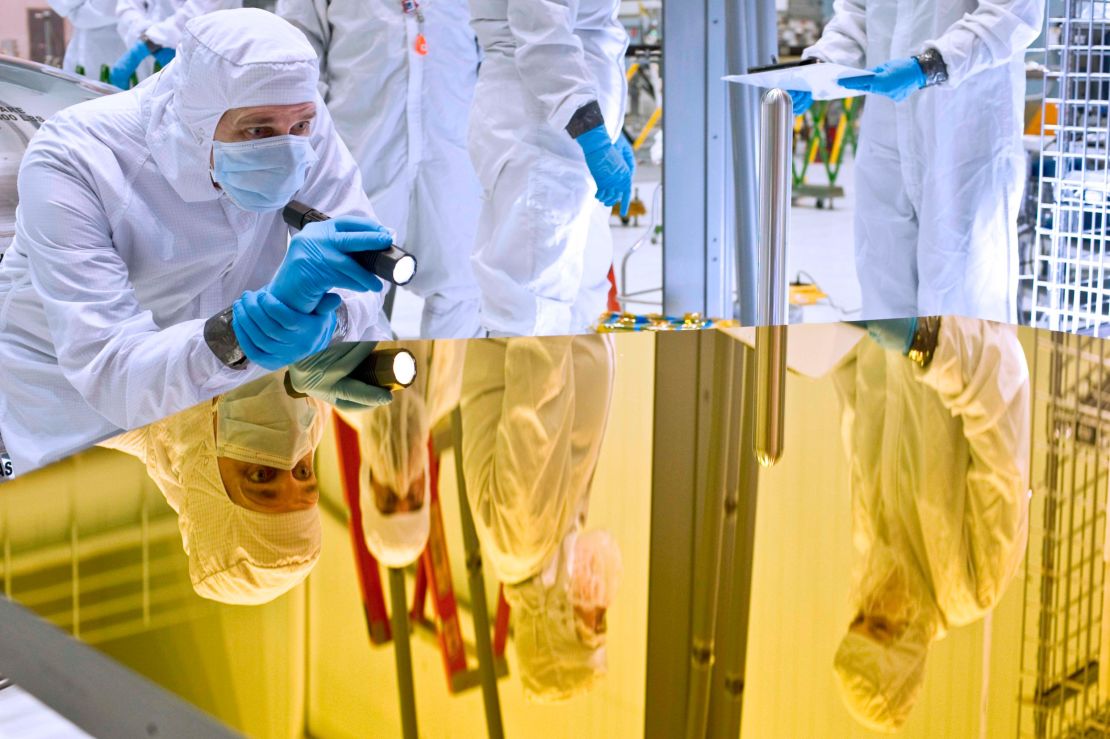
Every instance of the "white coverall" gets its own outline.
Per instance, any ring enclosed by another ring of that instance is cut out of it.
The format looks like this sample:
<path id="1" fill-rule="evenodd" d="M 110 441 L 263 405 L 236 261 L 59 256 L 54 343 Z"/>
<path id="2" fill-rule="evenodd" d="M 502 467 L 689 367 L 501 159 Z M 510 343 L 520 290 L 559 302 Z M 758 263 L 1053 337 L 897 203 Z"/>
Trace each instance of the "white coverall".
<path id="1" fill-rule="evenodd" d="M 32 141 L 21 164 L 16 236 L 0 265 L 0 431 L 18 476 L 121 431 L 142 426 L 258 377 L 266 371 L 254 365 L 241 372 L 224 366 L 201 334 L 206 319 L 230 306 L 245 290 L 262 288 L 272 278 L 285 255 L 289 233 L 279 211 L 261 214 L 243 210 L 213 186 L 209 171 L 211 138 L 222 112 L 237 106 L 292 104 L 316 97 L 315 54 L 300 33 L 274 15 L 258 10 L 236 10 L 193 20 L 172 64 L 130 91 L 72 106 L 49 119 Z M 318 101 L 310 138 L 318 157 L 297 197 L 328 211 L 375 217 L 361 186 L 358 168 L 337 135 L 322 101 Z M 348 331 L 332 341 L 390 338 L 378 294 L 336 290 L 348 308 Z"/>
<path id="2" fill-rule="evenodd" d="M 905 590 L 926 602 L 913 604 L 924 638 L 940 638 L 950 628 L 978 621 L 997 604 L 1023 561 L 1028 532 L 1030 392 L 1027 364 L 1014 327 L 985 321 L 945 316 L 933 360 L 925 370 L 899 354 L 864 339 L 833 374 L 842 405 L 842 437 L 850 461 L 853 545 L 856 552 L 856 588 L 883 573 L 866 572 L 884 550 L 896 553 L 896 560 L 907 564 Z M 921 664 L 917 677 L 868 675 L 849 682 L 848 694 L 857 706 L 870 706 L 889 723 L 903 722 L 916 698 L 924 672 Z"/>
<path id="3" fill-rule="evenodd" d="M 73 33 L 67 46 L 63 64 L 63 70 L 75 73 L 78 66 L 82 67 L 86 78 L 99 80 L 102 65 L 112 66 L 127 50 L 117 30 L 117 18 L 115 12 L 116 0 L 47 0 L 54 11 L 68 20 L 73 27 Z"/>
<path id="4" fill-rule="evenodd" d="M 242 6 L 242 0 L 116 0 L 115 12 L 117 16 L 118 32 L 129 49 L 145 34 L 148 39 L 159 46 L 176 49 L 181 40 L 187 22 L 193 18 L 217 10 L 238 8 Z"/>
<path id="5" fill-rule="evenodd" d="M 538 574 L 551 561 L 569 531 L 581 525 L 607 422 L 613 379 L 613 349 L 608 337 L 596 335 L 477 340 L 468 343 L 462 388 L 463 462 L 467 490 L 482 548 L 498 578 L 505 584 L 517 584 Z"/>
<path id="6" fill-rule="evenodd" d="M 625 112 L 626 88 L 623 58 L 629 39 L 618 19 L 618 0 L 471 0 L 472 24 L 485 53 L 470 119 L 469 149 L 484 195 L 474 255 L 475 274 L 482 292 L 481 322 L 493 334 L 536 335 L 576 333 L 592 325 L 605 309 L 612 252 L 608 209 L 595 199 L 596 187 L 579 146 L 564 129 L 578 108 L 597 100 L 612 141 L 620 134 Z"/>
<path id="7" fill-rule="evenodd" d="M 479 292 L 470 262 L 480 206 L 480 188 L 466 149 L 466 123 L 478 75 L 479 54 L 474 33 L 470 28 L 466 0 L 425 0 L 422 4 L 427 54 L 416 53 L 418 22 L 414 16 L 403 14 L 401 0 L 279 0 L 275 11 L 303 31 L 321 58 L 320 87 L 339 133 L 360 166 L 364 188 L 384 224 L 395 230 L 397 243 L 415 255 L 420 269 L 406 288 L 424 299 L 420 338 L 470 338 L 480 334 L 478 314 Z"/>
<path id="8" fill-rule="evenodd" d="M 1016 222 L 1025 169 L 1022 141 L 1025 80 L 1023 50 L 1038 36 L 1045 0 L 836 0 L 835 13 L 818 42 L 802 55 L 861 68 L 916 55 L 931 47 L 939 51 L 947 67 L 948 82 L 916 92 L 900 104 L 879 95 L 869 95 L 864 106 L 856 168 L 855 244 L 857 273 L 862 290 L 862 319 L 952 314 L 1016 322 L 1017 239 Z"/>

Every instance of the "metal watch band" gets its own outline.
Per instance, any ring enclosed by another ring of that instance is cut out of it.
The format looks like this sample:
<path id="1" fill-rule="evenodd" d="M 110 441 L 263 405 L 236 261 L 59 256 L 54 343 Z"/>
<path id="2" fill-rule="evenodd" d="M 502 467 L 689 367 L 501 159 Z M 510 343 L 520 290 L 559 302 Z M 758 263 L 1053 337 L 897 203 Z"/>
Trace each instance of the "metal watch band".
<path id="1" fill-rule="evenodd" d="M 941 320 L 940 316 L 920 317 L 917 322 L 917 327 L 911 347 L 907 353 L 907 357 L 924 369 L 931 362 L 935 352 L 939 338 Z"/>
<path id="2" fill-rule="evenodd" d="M 211 350 L 220 361 L 230 368 L 238 370 L 245 369 L 248 361 L 240 346 L 232 326 L 232 306 L 208 319 L 205 324 L 203 334 L 205 341 Z"/>
<path id="3" fill-rule="evenodd" d="M 926 87 L 938 85 L 947 81 L 948 77 L 947 67 L 939 51 L 934 48 L 928 48 L 918 56 L 914 57 L 919 64 L 926 78 Z"/>
<path id="4" fill-rule="evenodd" d="M 565 129 L 572 138 L 576 138 L 586 132 L 604 124 L 604 120 L 600 106 L 597 101 L 592 101 L 577 109 Z"/>
<path id="5" fill-rule="evenodd" d="M 349 315 L 347 306 L 345 302 L 341 302 L 336 311 L 337 320 L 335 330 L 333 334 L 332 344 L 337 340 L 345 340 L 349 329 Z"/>

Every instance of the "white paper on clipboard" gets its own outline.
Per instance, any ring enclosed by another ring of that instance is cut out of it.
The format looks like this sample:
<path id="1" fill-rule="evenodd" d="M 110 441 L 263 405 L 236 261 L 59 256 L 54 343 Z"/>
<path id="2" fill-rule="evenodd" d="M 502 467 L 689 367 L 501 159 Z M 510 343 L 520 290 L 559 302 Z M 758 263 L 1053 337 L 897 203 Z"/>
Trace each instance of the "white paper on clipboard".
<path id="1" fill-rule="evenodd" d="M 844 323 L 825 324 L 796 324 L 788 327 L 787 342 L 787 369 L 793 372 L 812 379 L 818 379 L 829 374 L 841 361 L 866 335 L 866 331 L 853 325 Z M 754 347 L 755 327 L 738 327 L 720 329 L 746 345 Z"/>
<path id="2" fill-rule="evenodd" d="M 874 76 L 871 71 L 833 63 L 816 63 L 748 74 L 724 76 L 722 80 L 764 88 L 777 88 L 788 90 L 810 91 L 815 100 L 825 100 L 842 99 L 865 94 L 860 91 L 847 90 L 836 83 L 838 79 L 851 76 Z"/>

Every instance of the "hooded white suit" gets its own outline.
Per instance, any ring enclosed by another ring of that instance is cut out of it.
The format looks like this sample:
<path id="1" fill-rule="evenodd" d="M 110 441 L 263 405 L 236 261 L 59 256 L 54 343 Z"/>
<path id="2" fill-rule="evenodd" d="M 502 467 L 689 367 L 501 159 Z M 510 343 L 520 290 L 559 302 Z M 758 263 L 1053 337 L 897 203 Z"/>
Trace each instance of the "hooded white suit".
<path id="1" fill-rule="evenodd" d="M 299 31 L 272 14 L 244 8 L 210 14 L 191 21 L 174 62 L 133 90 L 70 107 L 47 121 L 29 146 L 20 169 L 16 237 L 0 265 L 0 365 L 5 369 L 0 391 L 0 432 L 18 475 L 68 455 L 115 433 L 147 424 L 265 374 L 257 365 L 240 372 L 224 366 L 201 335 L 206 319 L 228 307 L 244 291 L 266 285 L 286 253 L 289 231 L 278 211 L 260 214 L 241 209 L 211 183 L 209 166 L 212 137 L 221 115 L 232 107 L 318 102 L 310 140 L 319 158 L 296 197 L 329 212 L 375 217 L 362 189 L 357 166 L 338 137 L 316 91 L 316 55 Z M 379 293 L 336 292 L 343 297 L 350 319 L 347 333 L 333 340 L 388 339 Z"/>

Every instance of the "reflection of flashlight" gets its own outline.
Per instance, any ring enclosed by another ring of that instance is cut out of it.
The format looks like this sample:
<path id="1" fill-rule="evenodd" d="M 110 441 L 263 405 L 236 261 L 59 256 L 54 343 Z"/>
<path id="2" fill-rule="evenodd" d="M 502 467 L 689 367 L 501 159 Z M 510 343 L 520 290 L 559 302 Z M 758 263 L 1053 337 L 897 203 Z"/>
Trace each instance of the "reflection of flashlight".
<path id="1" fill-rule="evenodd" d="M 376 351 L 366 358 L 349 376 L 354 379 L 382 388 L 393 390 L 409 387 L 416 380 L 417 368 L 414 355 L 406 349 L 399 348 L 387 350 Z"/>
<path id="2" fill-rule="evenodd" d="M 406 285 L 416 273 L 417 265 L 415 257 L 392 244 L 387 250 L 355 252 L 349 255 L 375 275 L 396 285 Z M 289 201 L 283 210 L 283 218 L 288 225 L 299 230 L 309 223 L 330 220 L 329 216 L 298 201 Z"/>

